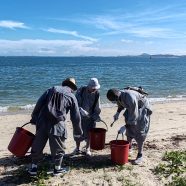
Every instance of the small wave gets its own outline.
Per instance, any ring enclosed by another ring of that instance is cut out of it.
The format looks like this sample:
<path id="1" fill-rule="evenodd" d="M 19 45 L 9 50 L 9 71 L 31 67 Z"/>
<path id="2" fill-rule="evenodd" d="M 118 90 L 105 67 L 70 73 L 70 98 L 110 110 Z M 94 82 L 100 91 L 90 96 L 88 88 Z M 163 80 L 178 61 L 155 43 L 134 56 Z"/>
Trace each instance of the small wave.
<path id="1" fill-rule="evenodd" d="M 32 110 L 35 106 L 35 104 L 27 104 L 29 105 L 21 106 L 20 105 L 20 109 L 25 110 Z"/>
<path id="2" fill-rule="evenodd" d="M 163 103 L 175 101 L 186 101 L 186 95 L 182 95 L 170 96 L 170 95 L 166 97 L 153 98 L 149 98 L 150 103 Z M 19 106 L 0 106 L 0 113 L 13 112 L 19 111 L 21 110 L 30 111 L 34 109 L 35 105 L 36 104 L 27 104 L 29 105 Z M 104 102 L 101 102 L 101 107 L 103 108 L 107 108 L 116 107 L 116 104 L 112 104 L 111 102 L 108 102 L 104 100 Z"/>
<path id="3" fill-rule="evenodd" d="M 173 97 L 171 96 L 167 96 L 169 97 L 155 98 L 149 98 L 150 103 L 155 103 L 160 102 L 164 103 L 165 102 L 180 101 L 186 101 L 186 96 L 177 96 Z"/>
<path id="4" fill-rule="evenodd" d="M 102 103 L 101 106 L 102 108 L 106 108 L 115 107 L 116 105 L 117 104 L 107 103 Z"/>
<path id="5" fill-rule="evenodd" d="M 7 112 L 9 108 L 8 106 L 4 107 L 1 107 L 0 105 L 0 112 Z"/>
<path id="6" fill-rule="evenodd" d="M 15 112 L 21 110 L 33 110 L 33 109 L 35 106 L 35 104 L 27 104 L 29 105 L 21 106 L 3 106 L 5 107 L 0 106 L 0 113 L 9 112 Z"/>

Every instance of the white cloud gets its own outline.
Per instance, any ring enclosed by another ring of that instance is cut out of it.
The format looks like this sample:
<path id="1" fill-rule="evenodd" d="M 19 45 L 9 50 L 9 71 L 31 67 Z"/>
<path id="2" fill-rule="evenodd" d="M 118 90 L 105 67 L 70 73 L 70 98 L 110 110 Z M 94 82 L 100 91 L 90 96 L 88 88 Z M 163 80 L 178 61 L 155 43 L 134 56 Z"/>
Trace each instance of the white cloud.
<path id="1" fill-rule="evenodd" d="M 145 41 L 144 43 L 148 45 L 150 45 L 154 44 L 154 41 Z"/>
<path id="2" fill-rule="evenodd" d="M 171 33 L 172 35 L 174 31 L 169 28 L 164 28 L 156 26 L 148 26 L 143 23 L 144 24 L 135 23 L 135 21 L 125 20 L 125 17 L 123 16 L 118 17 L 116 16 L 98 16 L 100 17 L 90 18 L 89 23 L 95 26 L 100 29 L 105 30 L 106 30 L 106 32 L 101 34 L 102 35 L 120 35 L 129 34 L 132 36 L 143 37 L 147 37 L 164 38 L 171 37 Z"/>
<path id="3" fill-rule="evenodd" d="M 149 37 L 153 38 L 151 37 L 160 38 L 166 38 L 169 34 L 170 36 L 171 30 L 160 28 L 141 28 L 137 27 L 139 28 L 134 28 L 128 31 L 131 33 L 137 36 L 142 37 Z"/>
<path id="4" fill-rule="evenodd" d="M 124 39 L 120 40 L 124 43 L 128 44 L 133 43 L 135 42 L 132 40 Z"/>
<path id="5" fill-rule="evenodd" d="M 5 28 L 13 29 L 18 28 L 28 29 L 30 27 L 27 27 L 24 23 L 20 22 L 13 21 L 9 20 L 1 20 L 0 23 L 0 27 Z"/>
<path id="6" fill-rule="evenodd" d="M 71 55 L 82 55 L 85 53 L 95 51 L 98 49 L 96 47 L 92 47 L 93 42 L 92 41 L 88 41 L 80 40 L 82 41 L 72 40 L 50 40 L 34 39 L 36 40 L 28 39 L 23 39 L 21 40 L 14 40 L 16 41 L 10 40 L 0 40 L 0 55 L 56 55 L 64 55 L 67 53 Z"/>
<path id="7" fill-rule="evenodd" d="M 174 45 L 170 45 L 169 43 L 156 42 L 156 47 L 150 43 L 148 44 L 144 42 L 140 41 L 135 41 L 135 45 L 125 45 L 120 42 L 115 42 L 115 44 L 109 45 L 105 44 L 105 45 L 100 44 L 99 46 L 95 46 L 94 42 L 82 40 L 81 41 L 75 40 L 52 40 L 34 39 L 36 40 L 28 39 L 24 39 L 20 40 L 0 40 L 0 55 L 8 56 L 12 56 L 16 55 L 17 56 L 77 56 L 81 55 L 88 56 L 112 56 L 133 55 L 137 55 L 143 53 L 156 54 L 160 53 L 165 54 L 165 53 L 180 54 L 185 54 L 184 48 L 186 47 L 183 41 L 181 47 L 179 42 Z"/>
<path id="8" fill-rule="evenodd" d="M 126 35 L 134 36 L 140 38 L 166 38 L 164 39 L 173 38 L 181 38 L 186 36 L 183 32 L 185 29 L 184 21 L 186 17 L 185 9 L 182 3 L 181 4 L 177 3 L 172 5 L 165 6 L 161 8 L 149 7 L 145 9 L 140 9 L 135 12 L 127 12 L 120 9 L 114 12 L 110 12 L 105 15 L 85 15 L 80 19 L 70 19 L 70 21 L 83 24 L 92 26 L 92 27 L 100 29 L 98 33 L 101 31 L 105 31 L 105 33 L 101 33 L 100 36 L 107 35 L 123 35 L 128 34 Z"/>
<path id="9" fill-rule="evenodd" d="M 87 40 L 94 42 L 97 42 L 97 39 L 87 36 L 81 35 L 76 31 L 69 31 L 60 29 L 50 28 L 47 30 L 46 31 L 53 33 L 65 34 L 74 36 L 75 37 Z"/>
<path id="10" fill-rule="evenodd" d="M 119 29 L 123 28 L 124 24 L 120 22 L 116 21 L 115 22 L 115 18 L 109 17 L 98 17 L 91 19 L 90 22 L 91 23 L 95 25 L 96 27 L 104 29 L 121 30 Z"/>

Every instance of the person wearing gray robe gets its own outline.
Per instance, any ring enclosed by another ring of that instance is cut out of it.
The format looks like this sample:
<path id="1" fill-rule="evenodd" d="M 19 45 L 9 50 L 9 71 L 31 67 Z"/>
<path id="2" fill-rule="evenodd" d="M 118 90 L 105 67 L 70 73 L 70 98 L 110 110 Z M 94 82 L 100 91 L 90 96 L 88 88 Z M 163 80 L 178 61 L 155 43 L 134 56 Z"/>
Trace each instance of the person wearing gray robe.
<path id="1" fill-rule="evenodd" d="M 44 92 L 37 102 L 35 107 L 32 113 L 32 118 L 30 122 L 36 125 L 36 133 L 35 138 L 33 142 L 31 151 L 32 163 L 29 173 L 32 175 L 37 175 L 37 164 L 42 155 L 43 150 L 49 138 L 49 144 L 51 152 L 52 157 L 54 161 L 54 174 L 58 174 L 63 172 L 66 170 L 61 166 L 63 158 L 65 151 L 65 141 L 67 138 L 67 130 L 65 121 L 68 113 L 70 110 L 70 118 L 72 122 L 73 128 L 73 135 L 75 140 L 80 140 L 82 136 L 81 119 L 78 105 L 77 100 L 73 92 L 77 89 L 74 78 L 68 78 L 62 82 L 62 86 L 55 86 L 51 88 Z"/>
<path id="2" fill-rule="evenodd" d="M 126 125 L 120 128 L 119 133 L 121 133 L 125 130 L 123 129 L 126 128 L 126 133 L 127 139 L 129 142 L 131 147 L 132 138 L 133 139 L 135 139 L 137 143 L 138 148 L 138 152 L 135 162 L 134 160 L 134 164 L 139 164 L 143 161 L 142 154 L 144 142 L 148 133 L 150 125 L 150 115 L 152 114 L 152 110 L 150 108 L 149 102 L 146 96 L 146 94 L 139 93 L 138 91 L 134 90 L 127 89 L 123 90 L 111 89 L 107 91 L 107 97 L 110 101 L 115 102 L 117 103 L 118 107 L 116 114 L 114 116 L 114 120 L 115 122 L 118 118 L 120 113 L 123 109 L 125 109 L 124 116 Z"/>
<path id="3" fill-rule="evenodd" d="M 84 151 L 85 151 L 85 154 L 90 156 L 91 154 L 90 148 L 89 133 L 90 130 L 95 127 L 96 122 L 99 122 L 100 120 L 100 116 L 99 116 L 101 112 L 100 105 L 100 98 L 98 89 L 100 88 L 100 85 L 97 79 L 98 78 L 91 78 L 87 86 L 80 87 L 77 91 L 76 94 L 76 98 L 77 98 L 80 111 L 81 115 L 81 121 L 83 132 L 83 141 L 84 139 L 86 143 Z M 78 141 L 76 141 L 76 147 L 72 153 L 72 155 L 75 155 L 80 153 L 80 142 Z"/>

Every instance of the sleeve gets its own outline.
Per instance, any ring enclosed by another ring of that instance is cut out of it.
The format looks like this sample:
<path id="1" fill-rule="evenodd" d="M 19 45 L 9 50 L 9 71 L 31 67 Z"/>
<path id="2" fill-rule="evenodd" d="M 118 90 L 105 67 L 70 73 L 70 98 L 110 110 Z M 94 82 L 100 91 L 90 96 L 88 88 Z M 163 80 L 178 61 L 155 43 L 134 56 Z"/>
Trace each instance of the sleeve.
<path id="1" fill-rule="evenodd" d="M 152 110 L 150 106 L 149 100 L 146 98 L 145 97 L 144 102 L 145 107 L 147 110 L 147 114 L 150 115 L 152 114 Z"/>
<path id="2" fill-rule="evenodd" d="M 41 108 L 45 105 L 47 97 L 49 90 L 48 88 L 48 90 L 44 92 L 40 98 L 38 100 L 33 111 L 31 115 L 32 119 L 32 120 L 36 125 L 38 118 L 38 117 L 40 113 Z"/>
<path id="3" fill-rule="evenodd" d="M 100 99 L 100 95 L 96 104 L 93 112 L 92 115 L 93 120 L 94 120 L 98 119 L 101 112 L 101 108 Z M 96 99 L 96 98 L 95 97 L 95 99 Z"/>
<path id="4" fill-rule="evenodd" d="M 127 109 L 128 113 L 127 112 L 128 118 L 126 118 L 126 124 L 131 125 L 135 125 L 137 124 L 138 114 L 139 116 L 138 111 L 138 103 L 136 97 L 131 95 L 132 94 L 128 94 L 126 95 L 126 99 L 125 101 L 127 105 Z"/>
<path id="5" fill-rule="evenodd" d="M 122 105 L 118 104 L 118 107 L 117 112 L 120 113 L 124 108 Z"/>
<path id="6" fill-rule="evenodd" d="M 76 95 L 75 95 L 79 106 L 81 106 L 82 102 L 82 94 L 81 96 L 82 92 L 82 87 L 80 88 L 76 91 Z"/>
<path id="7" fill-rule="evenodd" d="M 82 134 L 83 134 L 81 126 L 81 118 L 78 105 L 77 99 L 74 96 L 72 99 L 72 104 L 70 110 L 70 117 L 72 122 L 73 128 L 74 141 L 75 140 L 76 140 L 80 138 L 81 138 Z"/>

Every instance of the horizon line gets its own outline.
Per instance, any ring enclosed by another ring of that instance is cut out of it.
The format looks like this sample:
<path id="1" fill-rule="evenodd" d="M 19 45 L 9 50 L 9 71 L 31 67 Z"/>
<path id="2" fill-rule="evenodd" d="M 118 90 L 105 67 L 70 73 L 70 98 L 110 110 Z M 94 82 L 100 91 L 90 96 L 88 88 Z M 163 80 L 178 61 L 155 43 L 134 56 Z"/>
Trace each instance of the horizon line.
<path id="1" fill-rule="evenodd" d="M 155 54 L 141 53 L 143 54 L 129 55 L 131 54 L 125 55 L 116 55 L 106 56 L 102 55 L 104 56 L 100 55 L 99 56 L 95 55 L 83 55 L 67 56 L 61 56 L 63 55 L 59 56 L 54 56 L 48 55 L 50 56 L 34 55 L 24 55 L 26 56 L 22 55 L 0 55 L 0 57 L 144 57 L 159 56 L 170 56 L 181 57 L 186 56 L 186 54 L 179 55 L 177 54 Z"/>

